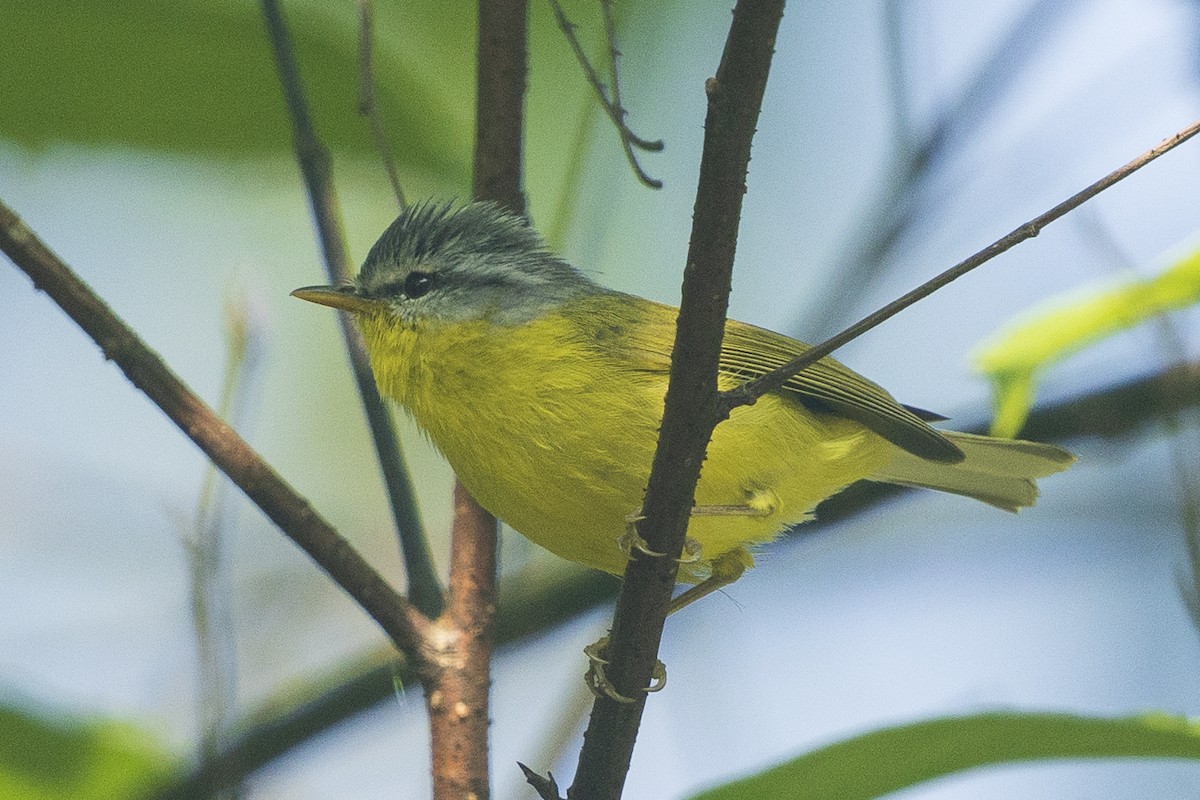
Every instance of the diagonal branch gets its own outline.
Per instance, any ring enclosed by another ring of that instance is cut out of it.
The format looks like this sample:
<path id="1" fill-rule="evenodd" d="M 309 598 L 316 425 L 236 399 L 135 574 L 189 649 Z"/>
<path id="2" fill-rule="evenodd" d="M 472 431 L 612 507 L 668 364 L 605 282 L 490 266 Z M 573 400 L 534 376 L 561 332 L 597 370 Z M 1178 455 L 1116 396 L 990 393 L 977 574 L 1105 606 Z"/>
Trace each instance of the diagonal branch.
<path id="1" fill-rule="evenodd" d="M 360 335 L 348 315 L 339 313 L 338 318 L 363 407 L 373 439 L 399 537 L 408 581 L 408 592 L 417 608 L 431 618 L 440 613 L 443 603 L 440 584 L 434 568 L 427 540 L 418 515 L 415 498 L 392 418 L 379 395 Z M 343 284 L 350 281 L 349 257 L 332 183 L 331 159 L 328 151 L 317 137 L 308 109 L 290 39 L 277 0 L 262 0 L 262 8 L 286 103 L 292 121 L 294 148 L 308 193 L 328 276 L 332 283 Z"/>
<path id="2" fill-rule="evenodd" d="M 242 439 L 175 375 L 109 307 L 58 258 L 12 210 L 0 202 L 0 249 L 67 313 L 100 346 L 106 358 L 116 363 L 135 386 L 145 393 L 278 527 L 313 558 L 387 633 L 399 649 L 424 670 L 427 663 L 424 648 L 430 624 L 423 614 L 399 594 Z"/>
<path id="3" fill-rule="evenodd" d="M 726 413 L 736 407 L 752 404 L 765 394 L 778 390 L 791 378 L 807 367 L 908 307 L 1023 241 L 1037 236 L 1044 227 L 1200 132 L 1200 121 L 1197 121 L 1162 142 L 1049 210 L 1020 226 L 999 240 L 814 347 L 781 367 L 723 393 L 722 404 Z"/>
<path id="4" fill-rule="evenodd" d="M 645 701 L 644 688 L 650 685 L 697 483 L 709 436 L 722 415 L 717 387 L 717 371 L 751 142 L 756 126 L 784 4 L 782 0 L 738 0 L 717 75 L 706 82 L 708 112 L 692 230 L 663 419 L 638 531 L 650 550 L 666 556 L 632 559 L 626 569 L 609 640 L 606 673 L 616 693 L 636 699 L 628 704 L 600 696 L 595 703 L 570 794 L 573 800 L 614 799 L 621 795 Z"/>

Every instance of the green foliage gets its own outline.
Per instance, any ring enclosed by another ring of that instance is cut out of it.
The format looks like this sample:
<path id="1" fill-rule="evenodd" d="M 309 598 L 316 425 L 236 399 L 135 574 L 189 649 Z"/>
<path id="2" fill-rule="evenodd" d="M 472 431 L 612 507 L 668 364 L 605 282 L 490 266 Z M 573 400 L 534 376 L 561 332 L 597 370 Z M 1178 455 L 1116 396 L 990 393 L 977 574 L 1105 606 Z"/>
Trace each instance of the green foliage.
<path id="1" fill-rule="evenodd" d="M 1116 286 L 1089 290 L 1054 300 L 1007 326 L 981 345 L 975 357 L 976 365 L 991 380 L 996 411 L 991 433 L 997 436 L 1015 436 L 1023 425 L 1034 400 L 1040 373 L 1049 365 L 1086 346 L 1168 311 L 1200 302 L 1200 249 L 1180 259 L 1156 277 L 1125 281 Z"/>
<path id="2" fill-rule="evenodd" d="M 145 734 L 127 725 L 109 721 L 85 721 L 15 706 L 0 706 L 0 796 L 8 800 L 55 800 L 59 798 L 77 800 L 137 796 L 166 777 L 171 764 Z"/>
<path id="3" fill-rule="evenodd" d="M 3 9 L 6 47 L 0 47 L 0 75 L 4 75 L 0 138 L 36 150 L 63 145 L 193 155 L 205 159 L 274 158 L 291 161 L 292 134 L 259 4 L 256 0 L 129 0 L 122 2 L 8 0 Z M 376 1 L 373 57 L 377 105 L 403 179 L 440 195 L 467 194 L 474 137 L 476 4 L 471 0 Z M 620 147 L 547 6 L 534 5 L 530 11 L 529 93 L 527 103 L 527 182 L 530 195 L 539 198 L 541 213 L 555 215 L 554 233 L 573 204 L 575 187 L 593 126 L 604 125 L 603 156 L 620 160 Z M 338 158 L 378 163 L 369 128 L 358 112 L 360 78 L 357 3 L 287 0 L 282 4 L 317 133 Z M 569 7 L 582 42 L 604 77 L 607 60 L 599 14 L 594 6 Z M 668 25 L 680 1 L 629 0 L 618 9 L 622 19 L 637 13 L 641 29 Z"/>
<path id="4" fill-rule="evenodd" d="M 692 796 L 694 800 L 738 800 L 745 798 L 784 800 L 865 800 L 973 768 L 1008 763 L 1058 759 L 1105 758 L 1177 758 L 1200 759 L 1200 726 L 1186 719 L 1159 713 L 1115 719 L 1084 717 L 1066 714 L 1005 712 L 929 720 L 871 732 L 821 748 L 757 774 Z"/>
<path id="5" fill-rule="evenodd" d="M 290 128 L 258 3 L 247 0 L 206 0 L 194 2 L 41 2 L 37 0 L 9 0 L 4 11 L 7 47 L 0 48 L 0 74 L 4 74 L 6 113 L 0 115 L 0 136 L 35 148 L 60 143 L 130 148 L 220 156 L 288 155 L 291 145 Z M 457 19 L 457 24 L 437 24 L 434 16 L 406 4 L 403 20 L 398 10 L 381 2 L 376 27 L 377 96 L 396 151 L 436 172 L 463 178 L 473 136 L 473 24 L 473 4 L 468 0 L 442 0 L 440 17 Z M 358 116 L 357 16 L 355 3 L 317 4 L 286 3 L 285 7 L 311 108 L 322 136 L 332 149 L 354 153 L 374 152 L 368 129 Z"/>

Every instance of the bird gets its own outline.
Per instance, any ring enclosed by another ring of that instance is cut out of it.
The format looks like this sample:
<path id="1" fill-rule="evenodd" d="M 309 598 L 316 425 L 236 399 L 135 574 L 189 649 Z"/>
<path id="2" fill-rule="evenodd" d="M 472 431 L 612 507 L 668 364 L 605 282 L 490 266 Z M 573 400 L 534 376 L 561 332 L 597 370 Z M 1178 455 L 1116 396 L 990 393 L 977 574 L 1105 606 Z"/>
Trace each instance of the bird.
<path id="1" fill-rule="evenodd" d="M 661 421 L 678 308 L 602 286 L 554 254 L 527 218 L 490 203 L 425 202 L 407 207 L 374 244 L 352 284 L 301 287 L 295 297 L 352 313 L 362 333 L 379 391 L 405 409 L 450 463 L 463 486 L 487 510 L 521 534 L 564 559 L 619 575 L 634 551 L 648 552 L 631 528 L 643 499 Z M 712 434 L 698 484 L 678 581 L 698 585 L 674 609 L 740 576 L 758 549 L 786 529 L 811 518 L 818 503 L 860 479 L 960 494 L 1012 512 L 1035 503 L 1036 480 L 1066 469 L 1076 457 L 1055 445 L 937 429 L 941 416 L 902 404 L 882 388 L 827 355 L 750 406 L 736 407 Z M 809 349 L 809 345 L 773 331 L 727 319 L 719 362 L 718 388 L 725 390 L 773 370 Z"/>

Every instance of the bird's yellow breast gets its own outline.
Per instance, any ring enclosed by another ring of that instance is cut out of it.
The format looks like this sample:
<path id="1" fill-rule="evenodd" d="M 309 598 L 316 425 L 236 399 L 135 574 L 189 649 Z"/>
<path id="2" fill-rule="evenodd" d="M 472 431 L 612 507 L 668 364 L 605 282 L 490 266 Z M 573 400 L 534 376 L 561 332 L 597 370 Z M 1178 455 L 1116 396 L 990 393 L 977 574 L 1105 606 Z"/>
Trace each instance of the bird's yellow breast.
<path id="1" fill-rule="evenodd" d="M 380 312 L 360 319 L 380 391 L 401 403 L 446 456 L 464 485 L 483 506 L 518 531 L 562 557 L 614 573 L 623 572 L 626 558 L 618 545 L 628 517 L 640 508 L 661 421 L 676 310 L 640 298 L 604 293 L 575 299 L 533 320 L 514 325 L 424 320 L 407 326 Z M 891 446 L 857 423 L 833 415 L 815 414 L 787 396 L 767 395 L 754 406 L 739 408 L 714 432 L 696 495 L 697 505 L 754 505 L 762 516 L 694 517 L 688 534 L 701 545 L 702 561 L 681 568 L 681 580 L 701 579 L 713 558 L 738 547 L 771 539 L 788 524 L 802 520 L 820 500 L 876 470 L 888 459 Z"/>

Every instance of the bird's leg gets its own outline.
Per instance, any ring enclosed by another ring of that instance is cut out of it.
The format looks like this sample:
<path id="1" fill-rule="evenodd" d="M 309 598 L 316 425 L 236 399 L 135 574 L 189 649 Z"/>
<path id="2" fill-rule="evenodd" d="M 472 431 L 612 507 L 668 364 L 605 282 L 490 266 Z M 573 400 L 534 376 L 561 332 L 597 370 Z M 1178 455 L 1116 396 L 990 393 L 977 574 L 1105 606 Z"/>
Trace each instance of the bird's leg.
<path id="1" fill-rule="evenodd" d="M 721 516 L 766 517 L 775 513 L 779 505 L 779 499 L 772 490 L 756 489 L 746 489 L 746 504 L 716 504 L 693 506 L 689 516 Z M 625 517 L 625 531 L 618 541 L 618 546 L 627 558 L 631 558 L 635 550 L 651 557 L 660 557 L 666 554 L 649 549 L 648 543 L 637 531 L 636 524 L 644 518 L 640 510 Z M 700 543 L 690 538 L 685 541 L 683 555 L 679 558 L 680 563 L 693 563 L 699 560 Z"/>
<path id="2" fill-rule="evenodd" d="M 701 582 L 689 588 L 672 600 L 668 608 L 668 614 L 673 613 L 739 579 L 747 568 L 753 565 L 753 558 L 746 548 L 738 547 L 719 556 L 712 561 L 712 573 Z"/>
<path id="3" fill-rule="evenodd" d="M 753 565 L 753 556 L 743 547 L 738 547 L 719 556 L 712 561 L 712 571 L 708 578 L 675 597 L 668 606 L 668 614 L 673 613 L 709 594 L 737 580 L 747 568 Z M 619 693 L 607 678 L 604 670 L 608 663 L 605 652 L 610 638 L 606 636 L 583 649 L 590 662 L 589 668 L 585 674 L 585 684 L 598 697 L 606 696 L 618 702 L 631 703 L 635 699 Z M 656 660 L 651 685 L 642 690 L 648 693 L 660 691 L 665 687 L 667 678 L 665 667 L 662 661 Z M 700 544 L 690 538 L 685 546 L 685 554 L 693 561 L 700 559 Z"/>
<path id="4" fill-rule="evenodd" d="M 669 615 L 737 580 L 754 561 L 746 547 L 737 547 L 713 559 L 711 573 L 706 579 L 672 599 L 668 608 Z M 747 489 L 745 504 L 693 506 L 690 516 L 728 516 L 765 517 L 774 514 L 780 502 L 772 490 Z M 628 703 L 634 699 L 618 693 L 604 673 L 608 662 L 604 655 L 609 640 L 606 636 L 583 649 L 591 664 L 585 675 L 585 682 L 594 695 L 608 697 L 619 702 Z M 629 559 L 635 550 L 651 557 L 660 557 L 666 554 L 649 549 L 648 543 L 639 535 L 635 524 L 644 518 L 640 511 L 625 518 L 626 527 L 617 544 Z M 689 537 L 685 541 L 683 552 L 678 560 L 682 565 L 702 561 L 701 543 Z M 657 660 L 650 686 L 644 688 L 645 693 L 659 691 L 666 685 L 665 664 Z"/>
<path id="5" fill-rule="evenodd" d="M 767 517 L 772 515 L 779 509 L 780 501 L 774 490 L 755 487 L 745 489 L 745 502 L 741 504 L 719 505 L 702 505 L 694 506 L 691 512 L 691 516 L 726 516 Z"/>

